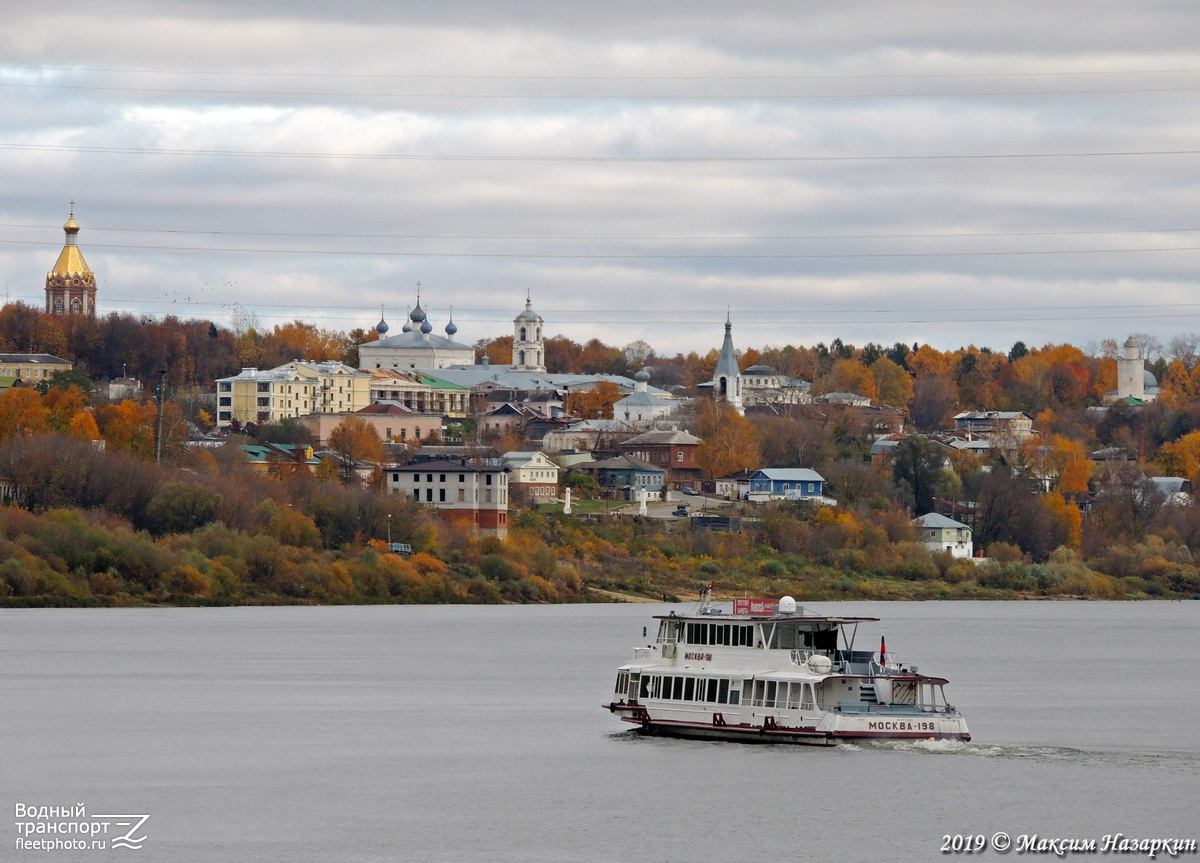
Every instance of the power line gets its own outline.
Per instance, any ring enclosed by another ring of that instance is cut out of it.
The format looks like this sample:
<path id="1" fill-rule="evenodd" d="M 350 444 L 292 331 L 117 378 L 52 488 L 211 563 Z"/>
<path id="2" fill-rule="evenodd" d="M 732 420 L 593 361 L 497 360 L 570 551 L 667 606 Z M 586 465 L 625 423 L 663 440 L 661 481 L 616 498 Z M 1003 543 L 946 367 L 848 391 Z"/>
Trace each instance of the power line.
<path id="1" fill-rule="evenodd" d="M 893 239 L 951 239 L 1149 234 L 1192 233 L 1200 231 L 1200 227 L 1171 227 L 1155 228 L 988 232 L 945 232 L 935 233 L 744 235 L 649 236 L 517 235 L 401 234 L 357 234 L 286 231 L 263 232 L 259 231 L 199 230 L 148 228 L 97 227 L 88 225 L 87 233 L 104 232 L 208 236 L 412 240 L 578 241 L 679 242 L 701 241 L 706 242 L 756 242 L 798 240 Z M 57 224 L 0 223 L 0 228 L 22 228 L 42 230 L 61 229 Z"/>
<path id="2" fill-rule="evenodd" d="M 501 162 L 626 163 L 719 163 L 941 161 L 998 160 L 1172 156 L 1200 154 L 1200 149 L 1108 151 L 1089 151 L 1058 153 L 1041 152 L 974 154 L 853 155 L 849 156 L 816 155 L 684 156 L 506 155 L 466 155 L 279 151 L 221 150 L 192 148 L 169 148 L 35 144 L 29 143 L 0 143 L 0 150 L 118 154 L 307 159 L 305 158 L 392 161 Z"/>
<path id="3" fill-rule="evenodd" d="M 166 75 L 198 75 L 232 77 L 282 77 L 348 79 L 435 80 L 524 80 L 553 81 L 558 80 L 683 81 L 772 80 L 868 80 L 1056 77 L 1114 77 L 1124 75 L 1163 75 L 1200 73 L 1200 68 L 1093 70 L 1060 70 L 1017 72 L 972 72 L 868 74 L 726 75 L 563 75 L 433 74 L 324 72 L 227 70 L 165 69 L 30 65 L 26 64 L 0 64 L 0 70 L 85 73 Z"/>
<path id="4" fill-rule="evenodd" d="M 98 85 L 0 81 L 0 86 L 19 88 L 98 92 L 113 92 L 216 96 L 335 98 L 483 100 L 622 101 L 763 101 L 927 99 L 1104 96 L 1138 96 L 1198 92 L 1200 87 L 1168 87 L 1074 90 L 1028 90 L 880 93 L 774 93 L 720 94 L 556 93 L 551 94 L 529 93 L 443 92 L 427 93 L 417 92 L 287 91 L 243 90 L 208 88 L 110 86 Z"/>
<path id="5" fill-rule="evenodd" d="M 208 247 L 94 243 L 87 247 L 94 249 L 119 249 L 145 251 L 212 252 L 230 253 L 397 258 L 515 259 L 614 260 L 806 260 L 1013 257 L 1067 255 L 1168 253 L 1200 250 L 1200 246 L 1088 249 L 979 251 L 949 252 L 886 252 L 721 254 L 709 253 L 564 253 L 478 252 L 429 252 L 425 251 L 286 249 L 223 247 Z M 53 243 L 0 239 L 0 243 L 15 245 L 57 246 Z"/>

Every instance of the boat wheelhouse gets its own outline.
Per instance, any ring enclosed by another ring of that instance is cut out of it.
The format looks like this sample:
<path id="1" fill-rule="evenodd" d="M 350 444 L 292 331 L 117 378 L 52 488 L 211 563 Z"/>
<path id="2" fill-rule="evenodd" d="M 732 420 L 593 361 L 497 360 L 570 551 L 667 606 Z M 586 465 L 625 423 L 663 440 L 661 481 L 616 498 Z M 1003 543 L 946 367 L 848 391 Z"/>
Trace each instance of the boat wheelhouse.
<path id="1" fill-rule="evenodd" d="M 732 613 L 711 603 L 711 593 L 692 615 L 659 615 L 656 642 L 634 650 L 633 660 L 619 669 L 613 699 L 604 706 L 646 733 L 731 740 L 787 742 L 829 746 L 846 741 L 868 739 L 971 739 L 963 715 L 945 699 L 945 678 L 926 675 L 888 654 L 881 635 L 879 652 L 856 648 L 860 625 L 880 622 L 878 618 L 809 615 L 786 595 L 779 602 L 751 599 L 735 600 Z"/>

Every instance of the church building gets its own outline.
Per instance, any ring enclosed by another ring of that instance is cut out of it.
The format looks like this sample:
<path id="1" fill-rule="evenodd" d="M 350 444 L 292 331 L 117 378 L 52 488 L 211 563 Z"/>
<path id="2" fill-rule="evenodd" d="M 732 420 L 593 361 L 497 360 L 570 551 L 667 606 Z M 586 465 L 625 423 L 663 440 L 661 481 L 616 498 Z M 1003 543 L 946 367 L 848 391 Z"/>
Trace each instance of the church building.
<path id="1" fill-rule="evenodd" d="M 731 332 L 731 321 L 728 312 L 723 342 L 712 380 L 698 385 L 697 388 L 709 395 L 715 400 L 728 402 L 739 413 L 744 413 L 743 391 L 743 379 L 739 368 L 738 359 L 733 344 Z"/>
<path id="2" fill-rule="evenodd" d="M 359 344 L 359 367 L 365 370 L 382 369 L 418 369 L 435 370 L 461 364 L 474 365 L 475 353 L 471 346 L 455 342 L 453 338 L 458 331 L 451 315 L 444 329 L 445 337 L 433 334 L 433 326 L 422 306 L 418 289 L 417 301 L 400 333 L 388 336 L 389 326 L 382 317 L 376 328 L 379 339 Z"/>
<path id="3" fill-rule="evenodd" d="M 46 313 L 56 315 L 80 315 L 95 316 L 96 287 L 95 276 L 86 263 L 77 244 L 79 226 L 74 219 L 72 207 L 68 221 L 64 224 L 65 244 L 52 270 L 47 273 L 45 285 Z"/>

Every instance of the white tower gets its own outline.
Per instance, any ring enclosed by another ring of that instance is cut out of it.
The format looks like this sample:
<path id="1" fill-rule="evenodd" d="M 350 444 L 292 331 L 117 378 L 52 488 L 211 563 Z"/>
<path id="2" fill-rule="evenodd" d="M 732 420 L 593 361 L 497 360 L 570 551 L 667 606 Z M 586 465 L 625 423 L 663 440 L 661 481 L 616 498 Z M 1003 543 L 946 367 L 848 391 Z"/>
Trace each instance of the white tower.
<path id="1" fill-rule="evenodd" d="M 524 310 L 514 318 L 514 330 L 512 360 L 512 370 L 522 371 L 545 372 L 545 347 L 542 333 L 544 320 L 532 309 L 530 297 L 528 291 Z"/>
<path id="2" fill-rule="evenodd" d="M 1131 335 L 1124 344 L 1123 357 L 1117 360 L 1118 370 L 1117 399 L 1132 397 L 1142 401 L 1146 400 L 1145 387 L 1145 375 L 1144 364 L 1140 354 L 1140 347 L 1136 338 Z"/>

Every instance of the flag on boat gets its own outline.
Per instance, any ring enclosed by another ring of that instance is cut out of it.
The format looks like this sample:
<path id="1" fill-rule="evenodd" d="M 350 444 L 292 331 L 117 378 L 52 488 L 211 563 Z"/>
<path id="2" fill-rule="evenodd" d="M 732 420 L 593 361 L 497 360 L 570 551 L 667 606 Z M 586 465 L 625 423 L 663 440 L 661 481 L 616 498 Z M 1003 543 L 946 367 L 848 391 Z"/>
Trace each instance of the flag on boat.
<path id="1" fill-rule="evenodd" d="M 886 649 L 885 636 L 881 633 L 880 662 L 880 666 L 886 666 Z"/>

